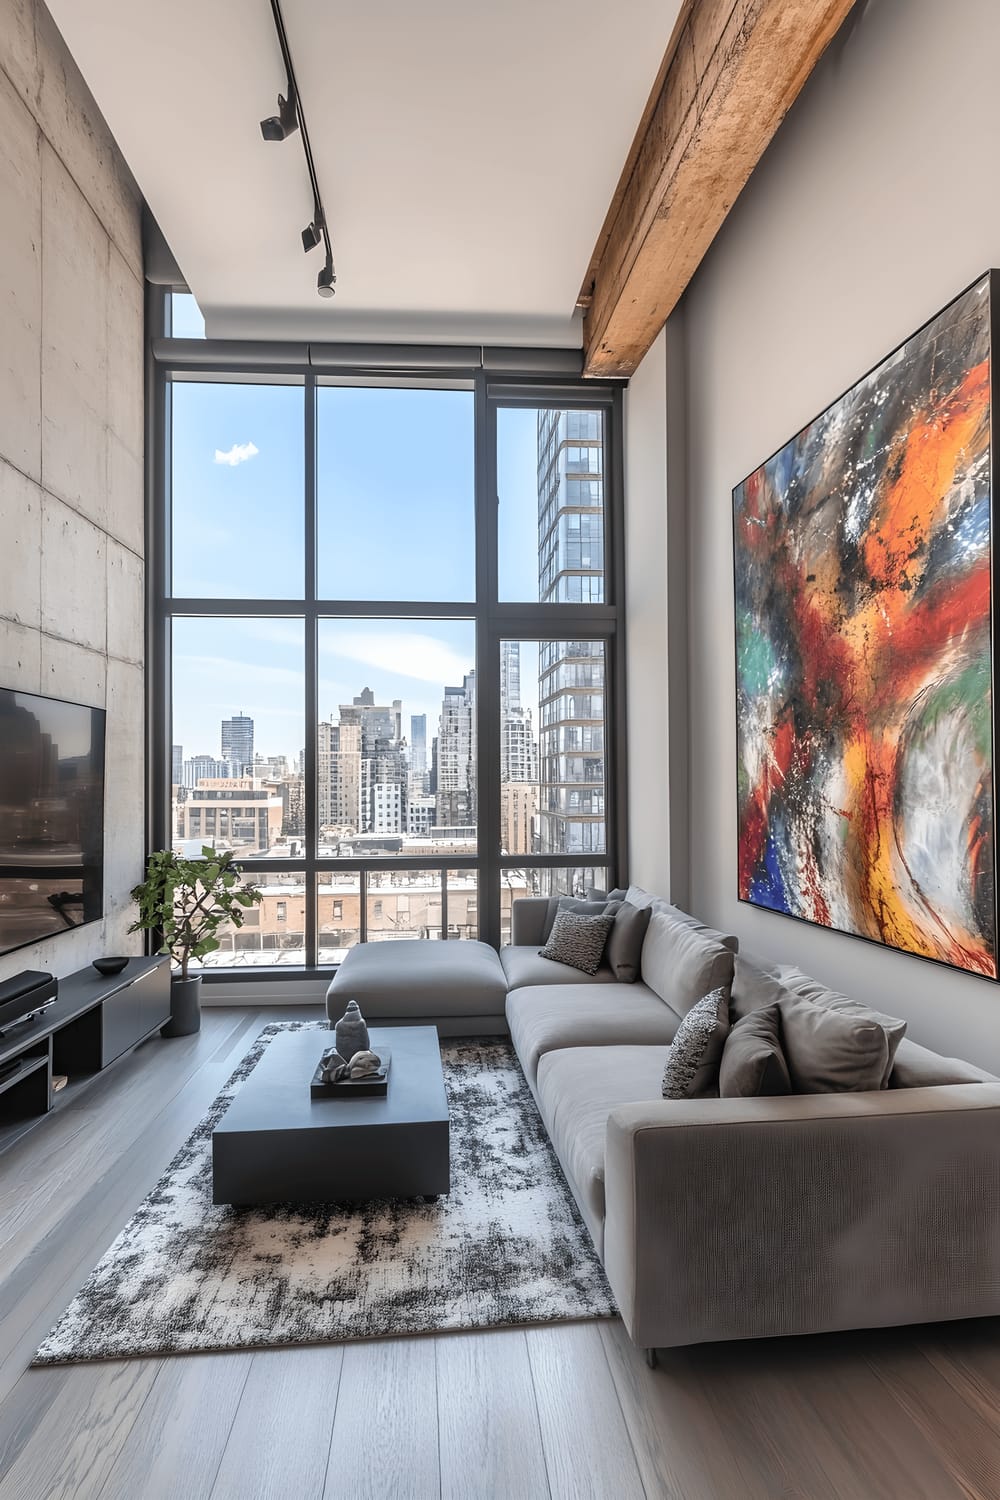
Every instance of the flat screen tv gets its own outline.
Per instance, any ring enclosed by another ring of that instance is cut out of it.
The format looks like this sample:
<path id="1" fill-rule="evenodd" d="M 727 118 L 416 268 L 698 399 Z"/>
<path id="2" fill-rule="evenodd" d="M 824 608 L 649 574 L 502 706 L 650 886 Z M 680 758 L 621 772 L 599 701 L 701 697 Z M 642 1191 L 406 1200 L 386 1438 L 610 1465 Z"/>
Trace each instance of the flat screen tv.
<path id="1" fill-rule="evenodd" d="M 101 918 L 103 911 L 105 710 L 0 688 L 0 954 Z"/>

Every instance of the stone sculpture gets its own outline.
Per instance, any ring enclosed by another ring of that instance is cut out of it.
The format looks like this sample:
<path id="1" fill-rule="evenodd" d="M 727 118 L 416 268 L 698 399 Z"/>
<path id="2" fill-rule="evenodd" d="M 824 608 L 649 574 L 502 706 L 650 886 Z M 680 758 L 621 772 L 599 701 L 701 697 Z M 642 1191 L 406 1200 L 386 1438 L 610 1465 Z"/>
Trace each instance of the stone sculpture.
<path id="1" fill-rule="evenodd" d="M 350 1000 L 344 1014 L 335 1026 L 336 1049 L 344 1061 L 349 1063 L 355 1054 L 369 1049 L 369 1035 L 367 1026 L 356 1001 Z"/>

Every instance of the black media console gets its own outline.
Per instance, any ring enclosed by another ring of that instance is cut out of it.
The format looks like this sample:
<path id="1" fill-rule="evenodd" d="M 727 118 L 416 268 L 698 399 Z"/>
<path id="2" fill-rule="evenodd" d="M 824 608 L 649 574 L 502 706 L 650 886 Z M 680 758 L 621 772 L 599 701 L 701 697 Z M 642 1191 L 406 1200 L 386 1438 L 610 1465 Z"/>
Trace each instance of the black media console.
<path id="1" fill-rule="evenodd" d="M 170 969 L 168 957 L 132 958 L 121 972 L 111 977 L 101 975 L 91 966 L 59 980 L 57 1000 L 34 1020 L 11 1028 L 0 1040 L 0 1153 L 8 1148 L 51 1111 L 64 1105 L 115 1060 L 158 1031 L 170 1016 Z M 53 1074 L 68 1076 L 67 1086 L 55 1094 L 52 1087 Z"/>

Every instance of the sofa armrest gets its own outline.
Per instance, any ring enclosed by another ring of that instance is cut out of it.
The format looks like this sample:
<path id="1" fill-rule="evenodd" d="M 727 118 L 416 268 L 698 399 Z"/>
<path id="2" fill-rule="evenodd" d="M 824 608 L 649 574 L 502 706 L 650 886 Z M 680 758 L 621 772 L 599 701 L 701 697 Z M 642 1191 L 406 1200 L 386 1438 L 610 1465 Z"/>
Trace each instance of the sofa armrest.
<path id="1" fill-rule="evenodd" d="M 516 899 L 512 904 L 511 913 L 511 946 L 541 946 L 544 941 L 544 927 L 549 905 L 548 898 L 542 897 Z"/>
<path id="2" fill-rule="evenodd" d="M 705 1341 L 893 1325 L 1000 1313 L 1000 1083 L 758 1099 L 703 1099 L 630 1105 L 612 1111 L 607 1124 L 604 1261 L 624 1321 L 637 1345 L 659 1348 Z"/>

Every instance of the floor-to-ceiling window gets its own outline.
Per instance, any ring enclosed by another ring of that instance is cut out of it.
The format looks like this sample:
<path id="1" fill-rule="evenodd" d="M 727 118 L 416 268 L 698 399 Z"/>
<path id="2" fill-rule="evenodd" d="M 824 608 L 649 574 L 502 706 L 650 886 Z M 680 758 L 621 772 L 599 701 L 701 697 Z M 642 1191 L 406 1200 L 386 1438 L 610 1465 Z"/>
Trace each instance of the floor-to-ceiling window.
<path id="1" fill-rule="evenodd" d="M 488 350 L 453 351 L 446 367 L 436 350 L 399 373 L 374 345 L 345 368 L 322 350 L 217 345 L 205 339 L 187 298 L 153 297 L 150 355 L 151 533 L 151 842 L 183 850 L 230 849 L 263 898 L 240 931 L 225 931 L 209 968 L 329 967 L 356 943 L 406 938 L 507 940 L 512 902 L 520 896 L 601 886 L 624 875 L 622 759 L 620 394 L 616 388 L 544 373 L 543 356 L 502 351 L 503 375 L 491 373 Z"/>

